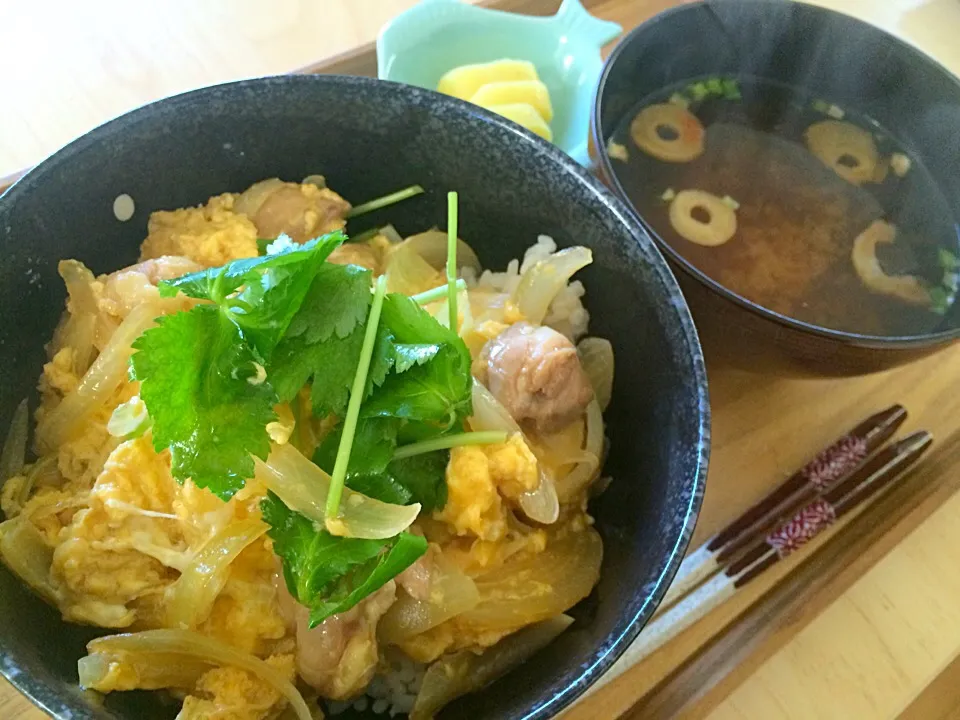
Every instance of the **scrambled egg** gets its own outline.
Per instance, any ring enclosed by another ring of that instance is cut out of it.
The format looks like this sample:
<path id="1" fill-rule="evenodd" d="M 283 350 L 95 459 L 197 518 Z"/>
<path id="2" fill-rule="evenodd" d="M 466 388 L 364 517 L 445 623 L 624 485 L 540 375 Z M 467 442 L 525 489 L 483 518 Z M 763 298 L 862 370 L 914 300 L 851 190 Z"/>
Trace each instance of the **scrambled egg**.
<path id="1" fill-rule="evenodd" d="M 504 538 L 507 530 L 508 510 L 504 500 L 516 500 L 521 493 L 538 488 L 539 480 L 536 459 L 519 435 L 514 435 L 506 443 L 481 446 L 456 447 L 452 451 L 446 475 L 448 490 L 447 504 L 434 517 L 453 526 L 458 535 L 471 535 L 485 541 L 498 541 Z"/>
<path id="2" fill-rule="evenodd" d="M 212 636 L 254 655 L 261 655 L 267 652 L 287 635 L 287 626 L 278 604 L 273 578 L 276 571 L 276 562 L 269 539 L 262 538 L 248 546 L 232 564 L 229 578 L 216 600 L 208 618 L 199 628 L 201 632 Z"/>
<path id="3" fill-rule="evenodd" d="M 66 619 L 111 627 L 128 627 L 138 619 L 137 601 L 141 596 L 158 593 L 177 576 L 164 562 L 182 564 L 186 547 L 175 523 L 170 522 L 173 499 L 179 490 L 169 471 L 168 459 L 155 453 L 147 438 L 143 437 L 122 444 L 111 454 L 89 495 L 89 507 L 77 512 L 70 524 L 61 531 L 60 543 L 55 550 L 51 575 L 68 593 L 69 598 L 61 607 Z"/>
<path id="4" fill-rule="evenodd" d="M 462 334 L 462 338 L 467 346 L 472 358 L 476 359 L 479 355 L 484 345 L 490 340 L 496 337 L 510 326 L 493 320 L 487 320 L 472 327 Z"/>
<path id="5" fill-rule="evenodd" d="M 262 720 L 275 716 L 275 709 L 281 700 L 280 694 L 262 680 L 243 670 L 229 667 L 211 669 L 201 677 L 193 694 L 186 698 L 176 720 Z M 294 658 L 290 653 L 268 657 L 265 662 L 292 683 L 295 677 Z"/>
<path id="6" fill-rule="evenodd" d="M 225 194 L 211 198 L 205 206 L 152 213 L 148 225 L 148 235 L 141 248 L 141 259 L 156 258 L 167 255 L 188 257 L 205 266 L 216 267 L 239 258 L 256 256 L 258 252 L 256 241 L 258 236 L 256 225 L 246 216 L 233 211 L 237 195 Z"/>

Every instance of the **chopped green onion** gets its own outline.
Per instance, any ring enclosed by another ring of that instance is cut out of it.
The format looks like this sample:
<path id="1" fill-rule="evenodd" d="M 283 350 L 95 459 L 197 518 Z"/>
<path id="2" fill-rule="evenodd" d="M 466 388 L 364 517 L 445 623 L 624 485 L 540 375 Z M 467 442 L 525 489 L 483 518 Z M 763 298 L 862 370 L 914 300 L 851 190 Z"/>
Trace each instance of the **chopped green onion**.
<path id="1" fill-rule="evenodd" d="M 697 82 L 688 86 L 687 90 L 694 100 L 701 100 L 705 98 L 709 95 L 709 91 L 705 83 L 701 82 Z"/>
<path id="2" fill-rule="evenodd" d="M 941 283 L 944 288 L 954 293 L 960 290 L 960 273 L 954 271 L 948 270 L 944 272 Z"/>
<path id="3" fill-rule="evenodd" d="M 393 456 L 394 459 L 402 459 L 421 454 L 463 446 L 496 444 L 505 443 L 508 438 L 508 433 L 501 431 L 483 431 L 481 432 L 471 432 L 441 437 L 407 445 L 397 448 Z"/>
<path id="4" fill-rule="evenodd" d="M 358 364 L 344 421 L 341 440 L 339 445 L 331 478 L 325 509 L 325 514 L 327 529 L 333 534 L 341 534 L 335 532 L 337 518 L 358 419 L 378 329 L 386 288 L 386 276 L 381 276 L 377 280 L 365 331 Z"/>
<path id="5" fill-rule="evenodd" d="M 439 300 L 448 294 L 448 285 L 445 284 L 412 296 L 410 298 L 422 306 Z M 456 287 L 457 293 L 466 289 L 466 281 L 459 278 L 456 282 Z"/>
<path id="6" fill-rule="evenodd" d="M 455 334 L 458 330 L 457 298 L 456 271 L 456 254 L 458 235 L 458 197 L 456 192 L 448 192 L 448 240 L 446 270 L 448 293 L 449 327 Z"/>
<path id="7" fill-rule="evenodd" d="M 425 189 L 419 185 L 414 185 L 407 188 L 367 202 L 353 208 L 347 213 L 346 218 L 352 218 L 394 204 L 423 193 Z"/>
<path id="8" fill-rule="evenodd" d="M 931 302 L 930 310 L 934 313 L 940 315 L 945 315 L 951 304 L 952 300 L 951 294 L 945 289 L 941 287 L 935 287 L 930 289 L 929 293 Z"/>
<path id="9" fill-rule="evenodd" d="M 742 98 L 741 92 L 739 86 L 739 82 L 733 78 L 722 79 L 723 93 L 723 98 L 730 100 L 738 100 Z"/>
<path id="10" fill-rule="evenodd" d="M 150 418 L 145 404 L 139 396 L 134 397 L 116 407 L 108 420 L 106 428 L 111 436 L 125 440 L 136 438 L 143 434 L 150 426 Z"/>
<path id="11" fill-rule="evenodd" d="M 952 270 L 960 268 L 960 258 L 948 249 L 944 248 L 938 248 L 938 260 L 941 267 L 945 270 Z"/>

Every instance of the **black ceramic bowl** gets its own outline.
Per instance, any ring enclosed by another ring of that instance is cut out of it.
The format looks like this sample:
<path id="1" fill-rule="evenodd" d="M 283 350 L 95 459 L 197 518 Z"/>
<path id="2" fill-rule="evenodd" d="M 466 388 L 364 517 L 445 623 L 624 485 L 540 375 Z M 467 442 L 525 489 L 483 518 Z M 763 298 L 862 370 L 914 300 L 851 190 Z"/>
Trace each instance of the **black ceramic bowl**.
<path id="1" fill-rule="evenodd" d="M 627 34 L 608 59 L 597 90 L 592 127 L 594 147 L 604 148 L 620 122 L 645 96 L 688 78 L 713 74 L 756 76 L 802 88 L 811 94 L 864 113 L 897 133 L 913 155 L 922 159 L 943 192 L 956 218 L 960 214 L 960 81 L 921 52 L 874 27 L 846 15 L 805 4 L 780 0 L 718 0 L 688 4 L 662 13 Z M 644 223 L 676 269 L 702 335 L 709 339 L 718 334 L 727 348 L 736 344 L 739 362 L 754 365 L 758 351 L 774 348 L 779 355 L 819 372 L 843 374 L 875 370 L 901 363 L 943 347 L 960 336 L 960 304 L 955 304 L 938 332 L 904 337 L 873 337 L 823 328 L 780 315 L 735 294 L 694 267 Z M 597 153 L 602 176 L 627 203 L 629 195 L 618 180 L 609 156 Z"/>
<path id="2" fill-rule="evenodd" d="M 606 470 L 615 480 L 592 507 L 606 547 L 600 587 L 573 612 L 578 621 L 545 652 L 487 690 L 451 705 L 441 718 L 547 718 L 572 702 L 619 656 L 649 618 L 674 573 L 693 530 L 703 490 L 708 444 L 708 408 L 703 361 L 688 309 L 663 258 L 628 210 L 564 154 L 511 123 L 455 99 L 411 87 L 361 78 L 291 76 L 212 87 L 147 106 L 96 129 L 46 160 L 0 198 L 0 237 L 5 261 L 0 265 L 0 427 L 5 428 L 19 399 L 33 395 L 47 342 L 63 307 L 65 294 L 55 269 L 60 258 L 78 258 L 100 274 L 136 261 L 150 211 L 192 205 L 224 191 L 240 191 L 256 180 L 274 176 L 296 180 L 318 172 L 344 197 L 359 202 L 417 182 L 428 194 L 364 218 L 368 225 L 390 221 L 404 234 L 445 223 L 445 193 L 454 188 L 460 192 L 460 229 L 488 267 L 501 267 L 546 232 L 563 245 L 584 244 L 593 248 L 595 263 L 579 275 L 587 287 L 592 332 L 613 341 L 619 369 L 608 417 L 611 451 Z M 38 600 L 5 570 L 0 570 L 0 673 L 58 718 L 171 718 L 177 711 L 148 693 L 112 693 L 103 708 L 90 706 L 77 690 L 76 661 L 95 631 L 62 623 L 57 612 Z M 137 208 L 130 222 L 118 222 L 111 207 L 121 192 L 132 196 Z"/>

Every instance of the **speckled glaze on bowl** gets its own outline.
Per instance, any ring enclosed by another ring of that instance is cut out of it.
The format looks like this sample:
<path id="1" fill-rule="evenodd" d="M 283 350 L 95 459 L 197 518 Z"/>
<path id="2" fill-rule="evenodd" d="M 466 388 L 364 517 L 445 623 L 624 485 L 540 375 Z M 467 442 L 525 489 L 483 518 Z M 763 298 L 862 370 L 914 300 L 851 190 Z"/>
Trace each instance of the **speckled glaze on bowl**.
<path id="1" fill-rule="evenodd" d="M 709 0 L 685 4 L 659 14 L 626 35 L 608 58 L 597 90 L 591 134 L 596 147 L 605 148 L 620 120 L 643 98 L 677 81 L 710 74 L 757 76 L 805 89 L 812 95 L 864 113 L 897 134 L 912 156 L 922 158 L 958 218 L 960 213 L 960 80 L 921 51 L 873 26 L 846 15 L 804 3 L 779 0 Z M 870 336 L 824 328 L 773 312 L 740 296 L 696 268 L 647 226 L 677 273 L 709 350 L 714 351 L 713 335 L 718 338 L 718 349 L 740 364 L 755 369 L 759 354 L 765 356 L 767 369 L 782 373 L 845 375 L 879 370 L 913 360 L 960 339 L 960 303 L 955 303 L 938 331 L 899 337 Z M 598 157 L 599 172 L 621 198 L 629 198 L 605 152 Z"/>
<path id="2" fill-rule="evenodd" d="M 290 76 L 212 87 L 152 104 L 100 127 L 50 157 L 0 198 L 0 237 L 5 259 L 0 268 L 0 427 L 5 428 L 18 401 L 34 392 L 47 341 L 63 307 L 64 291 L 55 269 L 59 258 L 79 258 L 99 274 L 135 261 L 150 210 L 200 204 L 208 197 L 273 175 L 296 180 L 317 172 L 348 199 L 359 202 L 415 182 L 429 189 L 426 195 L 363 218 L 368 225 L 390 221 L 404 234 L 445 222 L 445 192 L 459 190 L 461 232 L 488 266 L 500 267 L 546 232 L 563 245 L 580 243 L 592 246 L 596 262 L 578 276 L 587 286 L 593 333 L 612 339 L 620 368 L 608 417 L 612 448 L 606 469 L 615 482 L 592 506 L 606 548 L 599 588 L 573 611 L 578 622 L 545 652 L 487 690 L 454 703 L 440 718 L 548 718 L 573 701 L 619 656 L 653 612 L 685 552 L 700 504 L 706 471 L 709 418 L 705 374 L 697 336 L 676 282 L 656 248 L 626 209 L 569 157 L 514 125 L 460 101 L 420 89 L 368 79 L 327 76 Z M 5 570 L 0 570 L 0 672 L 57 718 L 172 718 L 176 709 L 149 693 L 114 693 L 102 708 L 89 705 L 76 688 L 76 660 L 95 631 L 66 624 Z M 130 222 L 117 221 L 111 207 L 121 192 L 132 196 L 137 208 Z"/>

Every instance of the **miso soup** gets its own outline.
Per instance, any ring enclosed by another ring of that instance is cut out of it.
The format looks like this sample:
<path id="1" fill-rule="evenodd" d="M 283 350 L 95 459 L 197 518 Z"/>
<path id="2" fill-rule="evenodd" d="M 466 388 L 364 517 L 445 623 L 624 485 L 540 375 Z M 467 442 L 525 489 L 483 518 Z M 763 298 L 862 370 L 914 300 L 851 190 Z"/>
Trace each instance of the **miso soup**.
<path id="1" fill-rule="evenodd" d="M 695 267 L 727 289 L 769 310 L 810 324 L 863 335 L 904 336 L 948 329 L 945 315 L 954 301 L 960 281 L 960 256 L 956 219 L 927 169 L 890 131 L 853 109 L 802 94 L 794 88 L 758 79 L 710 77 L 685 81 L 644 99 L 623 119 L 606 148 L 619 183 L 653 231 Z"/>

